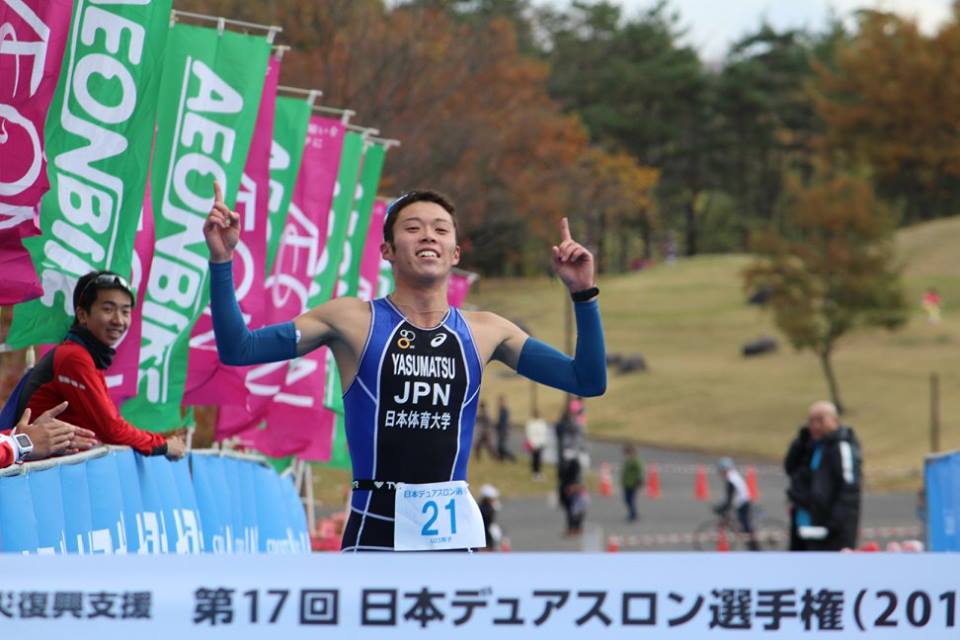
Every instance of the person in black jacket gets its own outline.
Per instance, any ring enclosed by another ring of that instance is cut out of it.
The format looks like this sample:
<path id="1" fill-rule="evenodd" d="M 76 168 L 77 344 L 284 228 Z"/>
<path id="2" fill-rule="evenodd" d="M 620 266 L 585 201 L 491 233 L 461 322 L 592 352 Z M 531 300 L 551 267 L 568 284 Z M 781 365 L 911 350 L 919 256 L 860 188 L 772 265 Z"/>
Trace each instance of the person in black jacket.
<path id="1" fill-rule="evenodd" d="M 789 448 L 783 464 L 790 482 L 787 492 L 791 507 L 791 550 L 827 551 L 855 548 L 859 523 L 862 482 L 862 456 L 859 443 L 852 428 L 841 424 L 836 408 L 831 402 L 817 402 L 810 407 L 807 424 L 801 428 Z"/>

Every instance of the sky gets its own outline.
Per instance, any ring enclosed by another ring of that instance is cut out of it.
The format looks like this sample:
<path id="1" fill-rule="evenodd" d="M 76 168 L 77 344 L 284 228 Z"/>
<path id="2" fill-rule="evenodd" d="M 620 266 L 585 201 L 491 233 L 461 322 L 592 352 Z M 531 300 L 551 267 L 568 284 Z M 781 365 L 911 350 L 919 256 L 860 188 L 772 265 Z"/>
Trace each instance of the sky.
<path id="1" fill-rule="evenodd" d="M 670 6 L 679 12 L 682 23 L 688 30 L 687 41 L 698 49 L 705 60 L 719 60 L 723 58 L 730 44 L 746 33 L 755 29 L 764 18 L 777 28 L 806 27 L 816 30 L 824 26 L 832 10 L 841 17 L 848 17 L 855 8 L 881 8 L 917 19 L 925 32 L 934 31 L 950 14 L 951 0 L 670 0 Z M 653 5 L 653 0 L 613 0 L 624 7 L 626 15 L 634 15 L 642 9 Z M 550 4 L 565 5 L 564 0 L 555 0 Z"/>

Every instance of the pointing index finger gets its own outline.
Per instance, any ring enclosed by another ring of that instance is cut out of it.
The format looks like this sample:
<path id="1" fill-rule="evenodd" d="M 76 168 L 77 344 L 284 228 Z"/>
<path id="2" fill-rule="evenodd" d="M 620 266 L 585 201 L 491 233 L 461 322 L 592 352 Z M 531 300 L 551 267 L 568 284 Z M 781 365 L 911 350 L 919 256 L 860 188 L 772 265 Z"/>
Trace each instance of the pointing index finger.
<path id="1" fill-rule="evenodd" d="M 223 203 L 223 197 L 221 189 L 218 181 L 214 180 L 213 186 L 214 190 L 214 197 L 215 203 Z"/>
<path id="2" fill-rule="evenodd" d="M 561 243 L 572 239 L 571 236 L 567 217 L 563 217 L 561 220 Z"/>

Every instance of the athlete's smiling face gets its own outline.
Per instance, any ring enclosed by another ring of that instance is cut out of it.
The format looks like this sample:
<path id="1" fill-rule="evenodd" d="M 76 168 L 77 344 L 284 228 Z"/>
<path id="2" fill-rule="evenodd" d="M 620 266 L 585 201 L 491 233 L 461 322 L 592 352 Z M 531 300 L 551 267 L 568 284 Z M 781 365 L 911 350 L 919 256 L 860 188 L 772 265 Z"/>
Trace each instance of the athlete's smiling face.
<path id="1" fill-rule="evenodd" d="M 76 308 L 77 322 L 88 329 L 99 341 L 108 346 L 112 347 L 118 343 L 130 326 L 132 311 L 132 301 L 130 295 L 121 289 L 99 289 L 89 311 L 81 307 Z"/>
<path id="2" fill-rule="evenodd" d="M 381 250 L 384 258 L 392 262 L 398 274 L 408 274 L 417 279 L 434 279 L 447 277 L 453 267 L 460 262 L 460 249 L 457 244 L 456 231 L 452 217 L 443 207 L 436 203 L 427 201 L 418 201 L 406 206 L 398 213 L 398 217 L 393 227 L 393 243 L 383 243 Z"/>

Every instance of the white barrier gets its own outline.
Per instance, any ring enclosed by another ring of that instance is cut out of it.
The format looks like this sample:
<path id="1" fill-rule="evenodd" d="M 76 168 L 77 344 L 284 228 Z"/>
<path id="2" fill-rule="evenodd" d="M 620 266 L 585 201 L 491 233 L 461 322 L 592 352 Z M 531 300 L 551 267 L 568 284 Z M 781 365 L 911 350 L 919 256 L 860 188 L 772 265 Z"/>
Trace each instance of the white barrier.
<path id="1" fill-rule="evenodd" d="M 957 601 L 960 555 L 954 554 L 489 554 L 316 554 L 308 556 L 1 556 L 0 631 L 4 637 L 121 639 L 140 638 L 354 638 L 551 638 L 685 638 L 890 638 L 957 639 Z"/>

